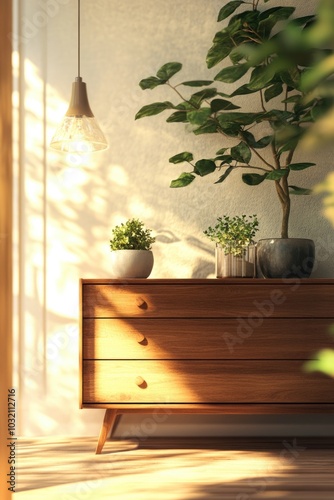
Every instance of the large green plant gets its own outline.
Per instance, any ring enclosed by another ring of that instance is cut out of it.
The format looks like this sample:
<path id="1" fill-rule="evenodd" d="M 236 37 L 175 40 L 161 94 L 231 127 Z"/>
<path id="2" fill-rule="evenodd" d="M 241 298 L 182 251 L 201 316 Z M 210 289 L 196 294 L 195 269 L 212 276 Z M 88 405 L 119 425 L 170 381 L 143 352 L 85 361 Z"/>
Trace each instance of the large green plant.
<path id="1" fill-rule="evenodd" d="M 172 62 L 163 65 L 155 75 L 141 80 L 140 85 L 141 89 L 152 89 L 164 85 L 170 88 L 180 100 L 175 103 L 168 101 L 152 103 L 141 108 L 136 115 L 136 119 L 156 115 L 166 110 L 172 111 L 166 121 L 172 123 L 181 122 L 190 124 L 195 135 L 208 134 L 221 134 L 223 146 L 213 157 L 195 160 L 192 153 L 186 150 L 168 159 L 173 164 L 188 162 L 192 170 L 184 172 L 175 180 L 171 181 L 171 187 L 185 187 L 196 179 L 213 173 L 220 173 L 214 183 L 221 183 L 236 170 L 241 170 L 243 182 L 251 186 L 269 182 L 274 183 L 282 211 L 281 237 L 287 238 L 292 194 L 297 195 L 310 194 L 310 190 L 290 182 L 290 172 L 301 172 L 316 164 L 309 162 L 294 162 L 293 158 L 299 144 L 310 127 L 327 113 L 333 102 L 333 94 L 315 92 L 316 86 L 330 73 L 314 75 L 314 67 L 323 67 L 332 53 L 325 46 L 332 29 L 330 20 L 334 16 L 322 16 L 320 20 L 314 15 L 292 18 L 295 8 L 278 6 L 265 8 L 268 0 L 255 0 L 249 1 L 233 0 L 224 5 L 219 12 L 218 22 L 229 20 L 226 26 L 216 33 L 206 60 L 209 69 L 229 58 L 232 64 L 225 65 L 214 78 L 222 88 L 212 87 L 212 80 L 195 80 L 172 83 L 170 79 L 182 69 L 182 63 Z M 251 95 L 242 108 L 236 104 L 238 96 Z M 202 88 L 191 95 L 185 95 L 186 88 Z M 318 32 L 320 26 L 326 26 L 326 34 Z M 233 146 L 226 145 L 231 139 L 236 142 Z M 328 10 L 331 0 L 324 0 Z M 235 82 L 241 80 L 242 84 L 236 88 Z M 229 93 L 229 84 L 234 87 Z M 251 109 L 246 105 L 251 101 Z"/>

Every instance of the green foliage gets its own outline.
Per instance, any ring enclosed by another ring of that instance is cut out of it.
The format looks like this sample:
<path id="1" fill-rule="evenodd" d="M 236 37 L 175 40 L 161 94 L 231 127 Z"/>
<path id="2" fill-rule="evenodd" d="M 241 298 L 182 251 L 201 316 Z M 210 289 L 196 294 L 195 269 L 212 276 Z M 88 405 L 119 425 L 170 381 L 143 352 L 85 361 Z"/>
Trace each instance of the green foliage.
<path id="1" fill-rule="evenodd" d="M 321 0 L 317 14 L 293 18 L 295 7 L 272 5 L 268 9 L 266 0 L 242 1 L 234 0 L 223 4 L 218 15 L 218 22 L 223 22 L 223 26 L 215 35 L 207 54 L 206 63 L 209 69 L 225 62 L 214 78 L 217 87 L 211 87 L 212 81 L 195 79 L 172 84 L 171 78 L 182 69 L 181 63 L 173 62 L 163 65 L 155 75 L 140 81 L 141 89 L 153 89 L 160 85 L 164 85 L 174 92 L 178 101 L 174 104 L 168 101 L 147 105 L 141 108 L 136 115 L 136 119 L 154 115 L 171 110 L 166 122 L 190 124 L 194 135 L 213 134 L 235 140 L 235 144 L 217 153 L 215 158 L 201 159 L 194 163 L 191 152 L 181 153 L 171 158 L 170 163 L 188 162 L 192 169 L 171 182 L 171 187 L 186 187 L 198 177 L 219 173 L 214 182 L 221 185 L 234 170 L 241 171 L 242 181 L 250 186 L 274 183 L 282 209 L 281 236 L 287 238 L 290 208 L 290 194 L 304 195 L 312 193 L 309 189 L 290 184 L 290 175 L 303 176 L 302 171 L 315 164 L 292 162 L 296 150 L 317 124 L 332 110 L 334 119 L 334 94 L 333 90 L 334 52 L 327 47 L 334 39 L 333 23 L 334 17 L 333 0 Z M 235 96 L 254 94 L 241 109 L 234 101 Z M 183 95 L 180 91 L 181 85 L 185 92 L 192 87 L 203 87 L 191 95 Z M 228 93 L 228 84 L 233 84 L 232 92 Z M 267 133 L 263 136 L 264 125 Z M 240 86 L 235 85 L 240 79 Z M 252 105 L 247 108 L 248 101 Z"/>
<path id="2" fill-rule="evenodd" d="M 151 250 L 151 245 L 155 242 L 155 238 L 151 236 L 152 229 L 145 229 L 143 222 L 138 219 L 134 218 L 128 220 L 120 225 L 116 226 L 112 229 L 112 238 L 110 241 L 110 246 L 112 251 L 119 250 Z"/>
<path id="3" fill-rule="evenodd" d="M 212 227 L 210 226 L 203 232 L 207 237 L 214 242 L 223 246 L 226 254 L 231 253 L 234 255 L 240 255 L 244 247 L 253 243 L 255 235 L 258 229 L 258 220 L 256 215 L 252 215 L 248 217 L 244 215 L 231 217 L 226 215 L 217 218 L 216 226 Z"/>
<path id="4" fill-rule="evenodd" d="M 308 372 L 318 371 L 323 373 L 329 376 L 334 378 L 334 350 L 327 348 L 328 349 L 323 349 L 317 353 L 317 359 L 309 361 L 304 364 L 304 370 Z"/>

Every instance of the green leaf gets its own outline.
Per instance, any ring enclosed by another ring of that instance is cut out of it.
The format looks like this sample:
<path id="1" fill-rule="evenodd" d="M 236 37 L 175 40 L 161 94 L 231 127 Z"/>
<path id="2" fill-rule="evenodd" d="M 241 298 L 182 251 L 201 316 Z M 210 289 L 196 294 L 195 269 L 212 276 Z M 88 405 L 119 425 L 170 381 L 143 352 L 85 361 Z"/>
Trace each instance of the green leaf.
<path id="1" fill-rule="evenodd" d="M 230 95 L 222 92 L 217 92 L 217 95 L 222 96 L 220 97 L 230 98 Z"/>
<path id="2" fill-rule="evenodd" d="M 192 95 L 189 101 L 193 106 L 198 107 L 204 99 L 209 99 L 217 95 L 217 89 L 215 88 L 210 88 L 208 89 L 204 89 Z"/>
<path id="3" fill-rule="evenodd" d="M 227 83 L 232 83 L 238 80 L 247 72 L 249 68 L 247 64 L 237 64 L 239 65 L 235 65 L 227 67 L 222 70 L 215 76 L 215 80 L 220 81 Z"/>
<path id="4" fill-rule="evenodd" d="M 332 109 L 333 103 L 331 99 L 323 99 L 315 104 L 311 109 L 311 116 L 314 121 L 316 121 L 326 114 L 327 113 Z"/>
<path id="5" fill-rule="evenodd" d="M 251 94 L 252 93 L 257 92 L 257 90 L 251 89 L 249 88 L 247 84 L 244 84 L 234 91 L 230 96 L 230 97 L 234 97 L 234 96 Z"/>
<path id="6" fill-rule="evenodd" d="M 219 120 L 219 125 L 220 127 L 226 135 L 233 137 L 235 137 L 239 136 L 242 126 L 241 124 L 235 123 L 234 123 L 230 121 L 225 122 L 221 120 Z"/>
<path id="7" fill-rule="evenodd" d="M 281 101 L 283 103 L 299 103 L 301 99 L 301 96 L 299 95 L 295 95 L 291 96 Z"/>
<path id="8" fill-rule="evenodd" d="M 191 162 L 193 159 L 193 154 L 190 152 L 183 152 L 178 154 L 173 156 L 174 157 L 169 158 L 169 162 L 175 164 L 181 163 L 186 161 L 187 162 Z"/>
<path id="9" fill-rule="evenodd" d="M 265 88 L 270 82 L 274 78 L 276 71 L 273 63 L 266 66 L 260 66 L 255 68 L 252 73 L 250 81 L 248 85 L 249 89 L 258 90 Z"/>
<path id="10" fill-rule="evenodd" d="M 169 123 L 175 123 L 177 122 L 188 123 L 187 115 L 186 111 L 176 111 L 176 112 L 171 114 L 167 119 L 166 121 Z"/>
<path id="11" fill-rule="evenodd" d="M 182 82 L 182 85 L 193 87 L 198 87 L 210 85 L 214 82 L 211 80 L 194 80 L 190 81 Z"/>
<path id="12" fill-rule="evenodd" d="M 289 165 L 289 169 L 295 171 L 303 170 L 316 165 L 315 163 L 294 163 Z"/>
<path id="13" fill-rule="evenodd" d="M 258 121 L 264 121 L 277 122 L 281 123 L 285 125 L 288 119 L 294 118 L 295 114 L 289 111 L 283 111 L 274 109 L 264 113 L 258 113 Z"/>
<path id="14" fill-rule="evenodd" d="M 224 99 L 215 99 L 210 102 L 212 112 L 217 112 L 223 110 L 227 110 L 240 109 L 240 107 L 236 105 L 235 105 L 229 101 Z"/>
<path id="15" fill-rule="evenodd" d="M 283 92 L 283 86 L 281 82 L 276 82 L 278 83 L 275 83 L 266 89 L 264 93 L 264 97 L 266 102 L 270 101 L 270 100 L 279 95 Z"/>
<path id="16" fill-rule="evenodd" d="M 224 112 L 218 116 L 218 120 L 221 126 L 222 126 L 226 123 L 230 123 L 234 124 L 238 123 L 244 125 L 248 125 L 256 122 L 257 118 L 259 114 L 257 113 L 251 113 L 231 112 Z"/>
<path id="17" fill-rule="evenodd" d="M 311 21 L 313 21 L 317 18 L 313 15 L 309 15 L 307 16 L 301 17 L 294 19 L 292 19 L 289 23 L 289 27 L 291 26 L 295 27 L 300 26 L 302 26 L 310 22 Z"/>
<path id="18" fill-rule="evenodd" d="M 233 157 L 230 155 L 220 155 L 215 158 L 216 161 L 221 161 L 220 166 L 224 165 L 225 164 L 229 164 L 233 161 Z"/>
<path id="19" fill-rule="evenodd" d="M 281 80 L 291 89 L 299 89 L 300 83 L 300 75 L 299 71 L 297 67 L 293 67 L 295 68 L 291 68 L 287 71 L 282 71 L 279 76 L 280 76 Z"/>
<path id="20" fill-rule="evenodd" d="M 143 117 L 151 116 L 156 115 L 162 112 L 167 109 L 175 109 L 175 106 L 170 102 L 167 101 L 163 102 L 158 102 L 154 103 L 144 106 L 139 110 L 135 116 L 135 119 L 139 119 Z"/>
<path id="21" fill-rule="evenodd" d="M 297 195 L 308 195 L 312 194 L 312 190 L 311 189 L 303 188 L 291 185 L 289 185 L 289 190 L 290 194 Z"/>
<path id="22" fill-rule="evenodd" d="M 209 120 L 201 126 L 194 130 L 193 131 L 194 134 L 197 135 L 212 133 L 216 133 L 217 131 L 217 124 L 216 122 L 212 120 Z"/>
<path id="23" fill-rule="evenodd" d="M 181 70 L 182 66 L 182 64 L 178 62 L 170 62 L 165 64 L 159 69 L 157 73 L 157 77 L 166 82 L 167 81 L 174 75 Z"/>
<path id="24" fill-rule="evenodd" d="M 253 148 L 257 149 L 261 149 L 264 148 L 269 145 L 272 139 L 271 135 L 263 137 L 263 138 L 258 141 L 256 141 L 255 136 L 254 138 L 253 134 L 248 131 L 245 131 L 241 132 L 242 137 L 244 138 L 247 144 Z"/>
<path id="25" fill-rule="evenodd" d="M 194 107 L 191 103 L 187 102 L 182 102 L 175 106 L 175 109 L 187 111 L 190 111 L 194 109 Z"/>
<path id="26" fill-rule="evenodd" d="M 162 85 L 166 83 L 165 81 L 158 78 L 154 76 L 152 76 L 141 80 L 139 83 L 140 86 L 143 90 L 148 89 L 153 89 L 160 85 Z"/>
<path id="27" fill-rule="evenodd" d="M 220 149 L 220 150 L 216 152 L 216 155 L 221 155 L 225 153 L 229 148 L 224 148 Z"/>
<path id="28" fill-rule="evenodd" d="M 317 359 L 311 360 L 307 362 L 303 365 L 303 369 L 308 372 L 318 371 L 323 373 L 331 377 L 334 377 L 334 350 L 326 348 L 321 350 L 316 353 Z"/>
<path id="29" fill-rule="evenodd" d="M 224 59 L 229 55 L 234 46 L 232 41 L 227 33 L 224 33 L 224 37 L 218 41 L 214 43 L 207 53 L 206 59 L 207 67 L 212 68 Z"/>
<path id="30" fill-rule="evenodd" d="M 206 123 L 208 119 L 211 114 L 211 109 L 209 108 L 201 108 L 198 110 L 192 111 L 187 113 L 187 119 L 191 124 L 196 125 L 202 125 Z"/>
<path id="31" fill-rule="evenodd" d="M 289 173 L 288 169 L 278 169 L 280 170 L 275 170 L 270 172 L 266 175 L 266 179 L 271 180 L 280 180 L 282 177 L 287 176 L 288 172 Z"/>
<path id="32" fill-rule="evenodd" d="M 240 5 L 244 3 L 243 1 L 239 0 L 233 0 L 228 3 L 223 7 L 221 9 L 218 15 L 218 19 L 217 21 L 219 22 L 225 19 L 233 13 Z"/>
<path id="33" fill-rule="evenodd" d="M 260 14 L 260 21 L 258 27 L 259 33 L 261 37 L 268 38 L 273 28 L 279 21 L 288 19 L 291 16 L 295 9 L 294 7 L 275 7 L 266 11 L 265 11 Z"/>
<path id="34" fill-rule="evenodd" d="M 195 172 L 202 176 L 202 177 L 211 173 L 215 171 L 216 170 L 216 166 L 215 162 L 211 160 L 203 159 L 204 160 L 200 160 L 195 163 Z"/>
<path id="35" fill-rule="evenodd" d="M 179 179 L 172 180 L 170 186 L 172 188 L 177 188 L 184 187 L 190 184 L 195 178 L 196 177 L 192 174 L 187 172 L 183 172 L 178 178 Z"/>
<path id="36" fill-rule="evenodd" d="M 251 158 L 251 152 L 248 146 L 244 142 L 240 142 L 238 145 L 231 148 L 231 156 L 237 161 L 241 163 L 249 163 L 249 162 Z"/>
<path id="37" fill-rule="evenodd" d="M 242 181 L 248 185 L 255 186 L 253 185 L 258 185 L 263 182 L 266 178 L 267 174 L 262 174 L 264 175 L 258 174 L 251 174 L 245 173 L 247 174 L 242 174 Z"/>
<path id="38" fill-rule="evenodd" d="M 300 86 L 302 91 L 307 92 L 311 90 L 324 80 L 334 72 L 334 54 L 322 60 L 312 68 L 308 70 L 302 75 L 301 80 L 301 84 Z"/>
<path id="39" fill-rule="evenodd" d="M 280 156 L 283 152 L 290 151 L 296 148 L 297 144 L 298 146 L 299 138 L 297 137 L 293 137 L 293 138 L 289 140 L 279 149 L 278 153 Z"/>
<path id="40" fill-rule="evenodd" d="M 223 175 L 219 177 L 219 178 L 215 183 L 215 184 L 223 182 L 228 176 L 232 171 L 234 168 L 235 167 L 232 166 L 228 167 Z"/>

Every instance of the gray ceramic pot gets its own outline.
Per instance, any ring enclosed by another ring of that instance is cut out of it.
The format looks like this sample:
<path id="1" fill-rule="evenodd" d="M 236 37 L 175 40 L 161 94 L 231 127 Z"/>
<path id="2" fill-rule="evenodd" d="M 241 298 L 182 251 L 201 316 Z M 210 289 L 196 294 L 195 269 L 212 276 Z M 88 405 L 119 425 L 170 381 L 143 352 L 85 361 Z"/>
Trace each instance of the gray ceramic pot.
<path id="1" fill-rule="evenodd" d="M 257 244 L 257 269 L 259 277 L 270 278 L 307 278 L 311 276 L 315 258 L 315 246 L 313 240 L 308 239 L 294 238 L 284 239 L 280 238 L 261 239 Z"/>

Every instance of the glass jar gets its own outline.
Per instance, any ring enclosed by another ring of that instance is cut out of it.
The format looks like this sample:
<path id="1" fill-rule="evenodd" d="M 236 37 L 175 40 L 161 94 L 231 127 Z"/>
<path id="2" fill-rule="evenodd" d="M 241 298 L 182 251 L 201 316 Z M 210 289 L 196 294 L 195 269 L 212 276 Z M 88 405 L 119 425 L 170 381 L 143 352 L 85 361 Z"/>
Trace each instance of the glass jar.
<path id="1" fill-rule="evenodd" d="M 235 277 L 250 277 L 252 278 L 256 276 L 256 244 L 241 246 L 236 242 L 232 242 L 227 245 L 216 244 L 216 278 Z"/>

